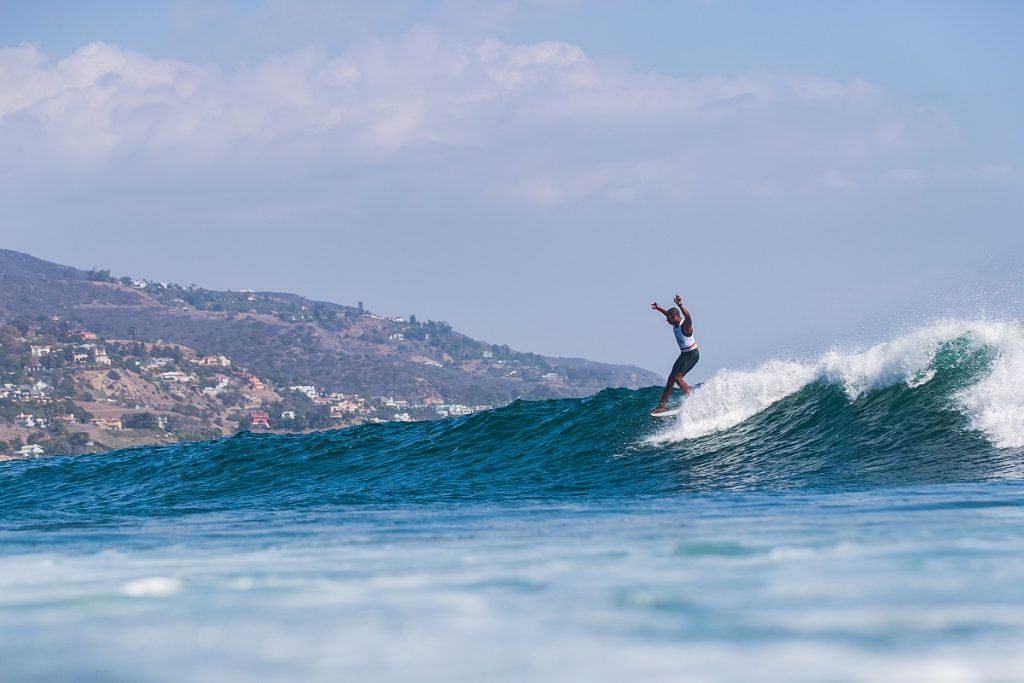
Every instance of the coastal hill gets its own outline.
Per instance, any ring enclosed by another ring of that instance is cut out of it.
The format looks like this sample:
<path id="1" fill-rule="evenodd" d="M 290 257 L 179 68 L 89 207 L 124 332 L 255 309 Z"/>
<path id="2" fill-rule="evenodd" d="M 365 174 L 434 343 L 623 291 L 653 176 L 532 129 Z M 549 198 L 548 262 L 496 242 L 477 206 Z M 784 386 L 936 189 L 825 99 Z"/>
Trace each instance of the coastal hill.
<path id="1" fill-rule="evenodd" d="M 0 392 L 0 433 L 6 420 L 31 412 L 12 396 L 40 383 L 51 388 L 49 400 L 72 401 L 84 414 L 100 400 L 108 427 L 127 414 L 179 415 L 188 426 L 179 437 L 208 436 L 252 427 L 296 431 L 376 420 L 430 418 L 503 404 L 519 398 L 537 399 L 587 395 L 609 386 L 639 387 L 658 383 L 660 378 L 640 368 L 514 351 L 507 346 L 478 341 L 457 332 L 446 322 L 383 315 L 355 306 L 310 300 L 295 294 L 258 291 L 219 291 L 54 264 L 19 252 L 0 249 L 0 335 L 5 337 L 0 356 L 7 396 Z M 105 434 L 107 445 L 129 435 Z M 154 416 L 141 422 L 158 424 Z"/>

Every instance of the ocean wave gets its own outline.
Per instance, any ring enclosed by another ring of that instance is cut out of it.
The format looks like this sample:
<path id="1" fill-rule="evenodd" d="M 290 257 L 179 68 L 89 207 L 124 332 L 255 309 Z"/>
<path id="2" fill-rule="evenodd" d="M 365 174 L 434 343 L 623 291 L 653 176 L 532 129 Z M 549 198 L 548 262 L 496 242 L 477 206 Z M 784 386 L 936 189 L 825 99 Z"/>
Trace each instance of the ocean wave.
<path id="1" fill-rule="evenodd" d="M 861 350 L 830 350 L 814 361 L 792 361 L 772 360 L 748 371 L 723 370 L 710 379 L 686 402 L 677 423 L 652 438 L 655 443 L 696 438 L 731 428 L 814 382 L 825 383 L 840 387 L 852 403 L 871 392 L 898 385 L 911 389 L 921 388 L 941 373 L 955 373 L 976 366 L 980 355 L 990 362 L 985 376 L 979 380 L 975 375 L 963 378 L 978 380 L 955 395 L 955 404 L 969 420 L 972 429 L 983 432 L 997 448 L 1024 447 L 1024 328 L 1017 322 L 943 321 Z"/>
<path id="2" fill-rule="evenodd" d="M 583 399 L 518 402 L 484 413 L 433 422 L 380 424 L 309 434 L 242 434 L 214 441 L 134 448 L 93 455 L 0 463 L 0 524 L 80 525 L 126 516 L 155 516 L 248 509 L 265 510 L 337 506 L 393 506 L 456 502 L 560 501 L 667 496 L 714 490 L 833 490 L 1024 477 L 1024 329 L 1016 322 L 944 322 L 919 329 L 866 349 L 834 349 L 813 360 L 772 360 L 750 370 L 720 370 L 686 401 L 679 419 L 668 426 L 646 415 L 660 389 L 611 389 Z"/>

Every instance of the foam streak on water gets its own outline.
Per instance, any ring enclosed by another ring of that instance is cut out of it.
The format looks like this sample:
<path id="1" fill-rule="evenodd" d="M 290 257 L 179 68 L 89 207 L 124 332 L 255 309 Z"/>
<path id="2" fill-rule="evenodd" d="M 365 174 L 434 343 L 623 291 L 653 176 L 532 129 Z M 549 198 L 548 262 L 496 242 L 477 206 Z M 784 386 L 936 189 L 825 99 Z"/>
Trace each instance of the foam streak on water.
<path id="1" fill-rule="evenodd" d="M 1008 484 L 992 489 L 957 487 L 869 494 L 805 495 L 783 500 L 773 496 L 724 494 L 616 505 L 433 508 L 339 514 L 320 511 L 290 518 L 201 516 L 188 524 L 154 522 L 129 535 L 93 533 L 58 551 L 60 536 L 34 535 L 39 546 L 5 555 L 0 563 L 0 650 L 8 680 L 247 681 L 251 680 L 498 681 L 749 681 L 752 670 L 760 681 L 998 681 L 1024 666 L 1024 606 L 1023 487 Z"/>

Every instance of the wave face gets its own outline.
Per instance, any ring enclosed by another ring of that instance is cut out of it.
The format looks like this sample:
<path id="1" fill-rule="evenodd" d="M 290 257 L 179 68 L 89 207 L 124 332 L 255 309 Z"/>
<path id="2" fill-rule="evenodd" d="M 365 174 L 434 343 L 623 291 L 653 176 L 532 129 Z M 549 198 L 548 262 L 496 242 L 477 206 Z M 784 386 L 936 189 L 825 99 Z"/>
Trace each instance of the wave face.
<path id="1" fill-rule="evenodd" d="M 130 516 L 156 516 L 243 509 L 275 510 L 323 506 L 394 506 L 452 502 L 569 501 L 652 497 L 721 490 L 823 491 L 1020 478 L 1024 471 L 1024 328 L 1017 322 L 948 322 L 932 325 L 864 350 L 833 350 L 812 361 L 773 360 L 749 371 L 720 370 L 688 399 L 677 421 L 654 420 L 647 415 L 660 390 L 607 390 L 588 398 L 515 403 L 489 412 L 435 422 L 381 424 L 303 435 L 244 434 L 215 441 L 133 448 L 96 455 L 4 463 L 0 468 L 0 518 L 7 524 L 84 524 Z"/>

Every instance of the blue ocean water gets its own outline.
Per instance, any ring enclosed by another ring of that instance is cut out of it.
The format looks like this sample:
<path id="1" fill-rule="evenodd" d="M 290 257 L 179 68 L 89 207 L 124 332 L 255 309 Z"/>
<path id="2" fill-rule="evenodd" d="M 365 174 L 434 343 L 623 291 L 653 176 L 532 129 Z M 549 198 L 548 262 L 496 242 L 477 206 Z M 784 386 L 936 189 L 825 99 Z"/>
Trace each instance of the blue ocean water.
<path id="1" fill-rule="evenodd" d="M 720 370 L 687 402 L 677 421 L 647 417 L 659 390 L 608 390 L 584 399 L 516 403 L 493 411 L 438 422 L 372 425 L 307 435 L 244 434 L 218 441 L 131 449 L 101 454 L 0 463 L 0 679 L 15 681 L 208 681 L 293 680 L 444 681 L 1024 681 L 1024 328 L 1015 322 L 933 324 L 869 349 L 833 350 L 814 360 L 773 360 L 751 370 Z"/>

